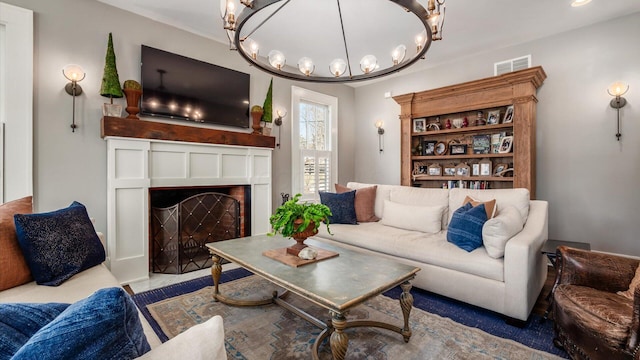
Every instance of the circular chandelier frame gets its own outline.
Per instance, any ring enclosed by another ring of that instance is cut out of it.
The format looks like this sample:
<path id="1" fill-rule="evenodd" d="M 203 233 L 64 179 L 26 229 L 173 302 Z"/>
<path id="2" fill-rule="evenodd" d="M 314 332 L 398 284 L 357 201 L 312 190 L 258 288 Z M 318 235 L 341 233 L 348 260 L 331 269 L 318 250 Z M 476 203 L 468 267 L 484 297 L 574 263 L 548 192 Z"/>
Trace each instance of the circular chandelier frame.
<path id="1" fill-rule="evenodd" d="M 251 17 L 255 15 L 260 11 L 275 3 L 284 1 L 286 2 L 262 23 L 267 21 L 291 0 L 253 0 L 250 6 L 246 6 L 239 15 L 236 20 L 235 28 L 233 31 L 233 46 L 246 61 L 266 72 L 276 76 L 292 80 L 311 82 L 332 83 L 342 83 L 369 80 L 385 76 L 399 71 L 413 64 L 419 60 L 424 59 L 425 55 L 433 41 L 431 28 L 427 20 L 429 15 L 428 11 L 416 0 L 388 0 L 403 8 L 407 11 L 413 13 L 420 21 L 424 27 L 425 37 L 425 43 L 413 57 L 405 59 L 397 64 L 390 67 L 356 75 L 351 72 L 351 67 L 346 39 L 343 25 L 341 30 L 347 59 L 348 71 L 343 75 L 338 77 L 332 76 L 326 76 L 306 75 L 299 73 L 286 71 L 272 67 L 268 62 L 264 62 L 258 57 L 246 52 L 243 43 L 249 36 L 241 37 L 241 32 L 243 27 Z M 340 10 L 340 0 L 336 0 L 338 4 Z M 340 21 L 342 26 L 342 17 L 340 13 Z"/>

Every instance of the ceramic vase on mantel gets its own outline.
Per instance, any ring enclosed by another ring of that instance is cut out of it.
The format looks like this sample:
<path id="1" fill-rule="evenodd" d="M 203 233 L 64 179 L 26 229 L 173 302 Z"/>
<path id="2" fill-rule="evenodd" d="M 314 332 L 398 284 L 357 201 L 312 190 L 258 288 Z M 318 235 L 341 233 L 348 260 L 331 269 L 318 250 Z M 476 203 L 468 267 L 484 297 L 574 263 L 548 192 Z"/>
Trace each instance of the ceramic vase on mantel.
<path id="1" fill-rule="evenodd" d="M 142 91 L 135 89 L 126 89 L 125 87 L 124 91 L 127 103 L 127 107 L 125 109 L 128 114 L 127 119 L 139 119 L 136 114 L 139 113 L 140 109 L 138 105 L 141 97 Z"/>
<path id="2" fill-rule="evenodd" d="M 290 254 L 296 256 L 300 253 L 300 251 L 307 247 L 303 242 L 309 237 L 316 235 L 319 231 L 315 227 L 315 222 L 311 221 L 307 228 L 301 232 L 294 233 L 292 236 L 297 243 L 287 248 L 287 254 Z M 294 228 L 301 226 L 304 221 L 302 219 L 298 219 L 294 221 Z"/>
<path id="3" fill-rule="evenodd" d="M 252 121 L 252 126 L 253 130 L 252 134 L 261 134 L 261 129 L 260 122 L 264 112 L 262 109 L 259 111 L 251 111 Z"/>

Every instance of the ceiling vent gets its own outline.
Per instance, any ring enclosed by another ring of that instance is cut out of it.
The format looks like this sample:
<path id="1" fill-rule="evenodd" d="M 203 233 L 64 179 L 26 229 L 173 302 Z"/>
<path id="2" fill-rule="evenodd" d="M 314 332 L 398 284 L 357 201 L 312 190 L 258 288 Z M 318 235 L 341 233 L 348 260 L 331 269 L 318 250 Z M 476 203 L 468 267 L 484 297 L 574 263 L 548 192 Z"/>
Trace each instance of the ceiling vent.
<path id="1" fill-rule="evenodd" d="M 515 71 L 526 69 L 531 67 L 531 55 L 521 57 L 512 59 L 496 63 L 494 63 L 494 75 L 499 75 Z"/>

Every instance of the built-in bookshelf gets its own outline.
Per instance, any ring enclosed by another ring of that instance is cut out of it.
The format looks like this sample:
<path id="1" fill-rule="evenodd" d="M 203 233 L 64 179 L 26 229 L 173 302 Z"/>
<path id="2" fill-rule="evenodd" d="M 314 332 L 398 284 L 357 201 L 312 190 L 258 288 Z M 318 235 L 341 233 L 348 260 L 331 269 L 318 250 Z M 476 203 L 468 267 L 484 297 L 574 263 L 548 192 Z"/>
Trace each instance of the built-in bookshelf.
<path id="1" fill-rule="evenodd" d="M 535 168 L 536 91 L 547 76 L 541 66 L 502 75 L 426 91 L 393 97 L 401 106 L 401 184 L 422 187 L 461 187 L 482 189 L 523 188 L 529 189 L 531 197 L 535 199 Z"/>

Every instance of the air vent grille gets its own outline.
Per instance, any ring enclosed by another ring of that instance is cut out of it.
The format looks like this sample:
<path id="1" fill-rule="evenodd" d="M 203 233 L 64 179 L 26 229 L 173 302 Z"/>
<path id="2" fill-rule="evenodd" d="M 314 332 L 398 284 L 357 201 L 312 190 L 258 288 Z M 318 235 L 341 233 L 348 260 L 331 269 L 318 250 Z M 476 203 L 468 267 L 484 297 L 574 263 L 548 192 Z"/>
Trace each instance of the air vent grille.
<path id="1" fill-rule="evenodd" d="M 522 70 L 531 67 L 531 55 L 527 55 L 522 57 L 511 59 L 505 61 L 494 63 L 494 75 L 499 75 L 510 72 L 515 71 Z"/>

